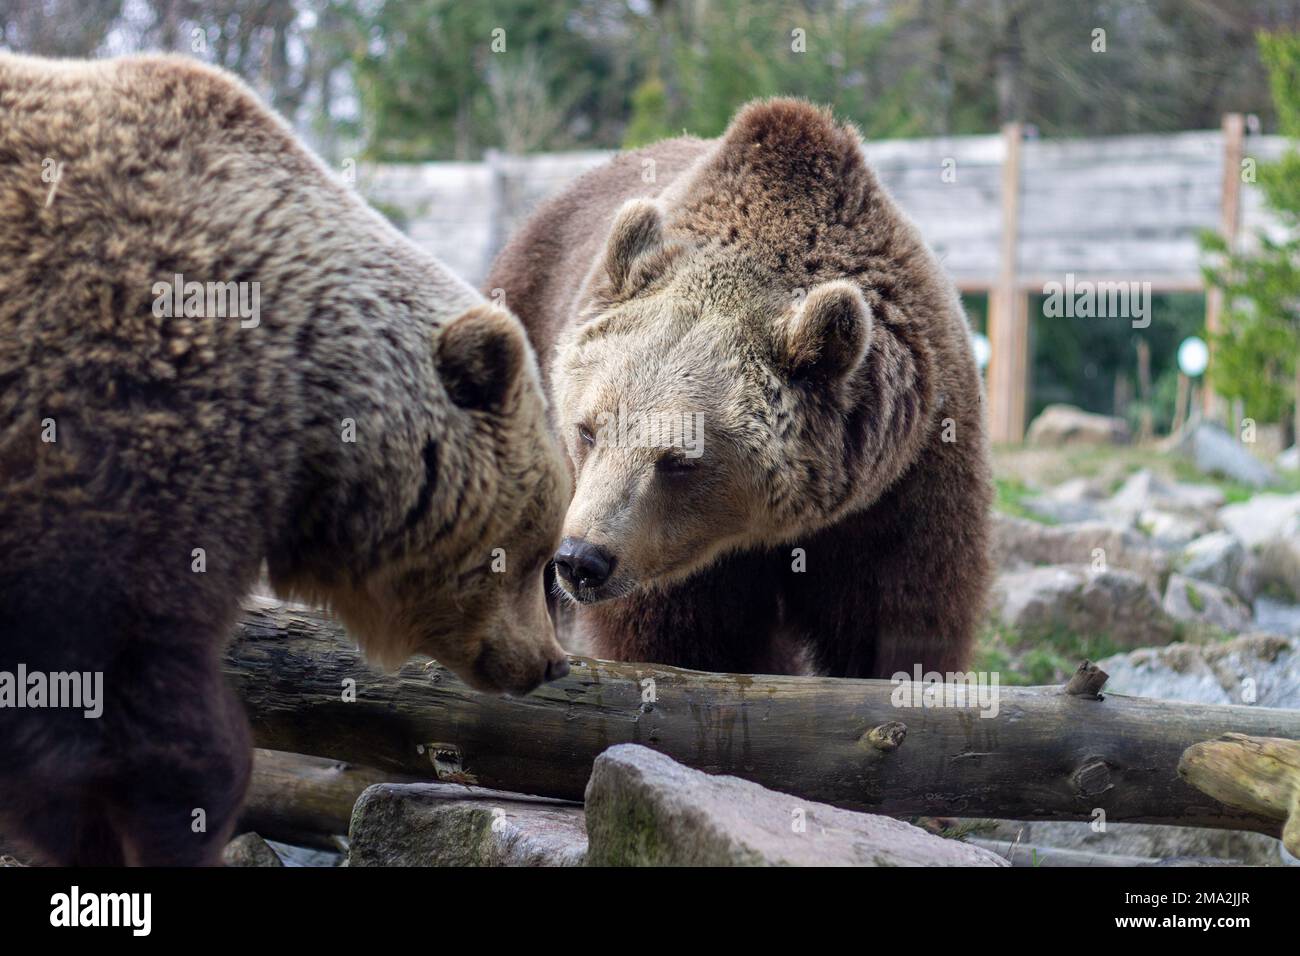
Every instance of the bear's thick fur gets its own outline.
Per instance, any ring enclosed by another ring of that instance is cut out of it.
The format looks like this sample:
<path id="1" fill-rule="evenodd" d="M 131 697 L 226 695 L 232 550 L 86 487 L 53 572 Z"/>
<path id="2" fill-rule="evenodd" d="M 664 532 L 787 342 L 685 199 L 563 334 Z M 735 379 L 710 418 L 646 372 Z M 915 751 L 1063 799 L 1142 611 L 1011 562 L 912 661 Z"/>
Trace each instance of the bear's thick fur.
<path id="1" fill-rule="evenodd" d="M 718 141 L 679 138 L 619 156 L 548 201 L 507 245 L 485 285 L 522 319 L 539 354 L 555 420 L 577 482 L 556 564 L 574 630 L 560 637 L 601 656 L 724 671 L 782 671 L 807 667 L 828 675 L 870 677 L 923 668 L 950 671 L 965 667 L 984 605 L 988 577 L 987 528 L 991 483 L 980 381 L 960 300 L 929 249 L 869 170 L 857 131 L 805 102 L 777 99 L 745 107 Z M 703 415 L 703 455 L 684 454 L 686 440 L 651 443 L 650 432 L 616 428 L 618 419 L 659 420 L 661 437 Z"/>
<path id="2" fill-rule="evenodd" d="M 546 612 L 542 572 L 556 547 L 569 484 L 561 451 L 550 434 L 535 362 L 520 324 L 416 249 L 331 174 L 241 82 L 186 58 L 154 56 L 85 64 L 0 55 L 0 672 L 103 674 L 102 716 L 87 719 L 80 710 L 0 708 L 0 833 L 25 840 L 43 857 L 65 863 L 204 863 L 216 860 L 242 800 L 251 759 L 245 718 L 218 671 L 221 645 L 264 559 L 277 593 L 331 605 L 377 662 L 393 666 L 415 653 L 430 653 L 480 689 L 521 693 L 567 669 Z M 250 307 L 237 316 L 213 286 L 177 311 L 170 291 L 178 275 L 187 283 L 229 283 Z"/>

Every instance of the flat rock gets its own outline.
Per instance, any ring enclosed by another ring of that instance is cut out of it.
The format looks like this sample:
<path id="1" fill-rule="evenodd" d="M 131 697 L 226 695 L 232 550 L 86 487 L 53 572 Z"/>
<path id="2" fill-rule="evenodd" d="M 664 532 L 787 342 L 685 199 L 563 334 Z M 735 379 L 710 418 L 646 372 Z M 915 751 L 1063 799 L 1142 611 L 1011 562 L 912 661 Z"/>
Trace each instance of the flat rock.
<path id="1" fill-rule="evenodd" d="M 587 845 L 582 809 L 574 805 L 520 795 L 508 800 L 489 798 L 452 799 L 445 784 L 411 784 L 375 784 L 365 790 L 354 807 L 349 834 L 348 866 L 571 866 L 583 864 Z"/>
<path id="2" fill-rule="evenodd" d="M 1157 594 L 1146 580 L 1135 572 L 1114 568 L 1098 572 L 1084 565 L 1059 565 L 1001 572 L 994 583 L 991 604 L 995 618 L 1018 634 L 1028 637 L 1051 634 L 1104 635 L 1121 646 L 1138 647 L 1169 642 L 1175 635 L 1174 621 L 1163 608 Z"/>
<path id="3" fill-rule="evenodd" d="M 806 866 L 1006 866 L 1006 862 L 992 852 L 940 837 L 890 817 L 848 811 L 769 790 L 739 777 L 710 775 L 684 766 L 648 748 L 624 743 L 610 748 L 597 758 L 586 792 L 587 826 L 590 844 L 588 862 L 593 865 Z"/>

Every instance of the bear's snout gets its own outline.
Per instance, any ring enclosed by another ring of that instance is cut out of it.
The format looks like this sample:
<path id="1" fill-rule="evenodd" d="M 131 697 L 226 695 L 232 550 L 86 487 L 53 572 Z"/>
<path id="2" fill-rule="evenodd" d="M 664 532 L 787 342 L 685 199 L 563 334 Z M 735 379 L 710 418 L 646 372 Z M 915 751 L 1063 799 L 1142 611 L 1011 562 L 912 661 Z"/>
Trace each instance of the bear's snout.
<path id="1" fill-rule="evenodd" d="M 580 594 L 597 589 L 607 582 L 617 562 L 615 557 L 602 547 L 578 538 L 564 538 L 554 558 L 558 576 L 571 590 Z"/>

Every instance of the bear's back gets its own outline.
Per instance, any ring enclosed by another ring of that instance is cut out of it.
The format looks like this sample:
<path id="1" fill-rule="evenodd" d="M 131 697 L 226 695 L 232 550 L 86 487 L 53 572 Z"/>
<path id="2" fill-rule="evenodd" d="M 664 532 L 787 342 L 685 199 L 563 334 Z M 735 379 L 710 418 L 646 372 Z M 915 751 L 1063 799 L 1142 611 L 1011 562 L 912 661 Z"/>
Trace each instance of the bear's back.
<path id="1" fill-rule="evenodd" d="M 210 606 L 196 591 L 224 595 L 245 585 L 285 508 L 300 457 L 303 369 L 295 357 L 313 329 L 304 310 L 282 304 L 327 296 L 330 270 L 302 255 L 302 243 L 333 228 L 321 169 L 251 93 L 225 75 L 177 57 L 151 57 L 84 65 L 0 55 L 0 264 L 0 573 L 11 596 L 37 585 L 71 588 L 81 602 L 96 603 L 91 584 L 103 590 L 102 604 L 128 599 L 160 610 Z M 183 288 L 191 281 L 205 289 L 199 315 L 185 314 Z M 200 548 L 205 572 L 190 574 Z M 270 313 L 257 322 L 254 306 Z"/>

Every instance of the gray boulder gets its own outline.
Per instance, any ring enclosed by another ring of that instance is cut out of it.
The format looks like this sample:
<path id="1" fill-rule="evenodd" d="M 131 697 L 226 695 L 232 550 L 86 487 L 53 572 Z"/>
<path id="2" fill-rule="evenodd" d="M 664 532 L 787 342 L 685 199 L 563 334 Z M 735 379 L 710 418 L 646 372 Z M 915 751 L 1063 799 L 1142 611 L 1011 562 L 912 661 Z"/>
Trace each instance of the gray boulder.
<path id="1" fill-rule="evenodd" d="M 1300 637 L 1300 604 L 1285 602 L 1266 596 L 1258 596 L 1255 601 L 1255 627 L 1257 631 L 1285 636 Z"/>
<path id="2" fill-rule="evenodd" d="M 1000 573 L 994 583 L 991 605 L 995 619 L 1023 636 L 1054 634 L 1105 635 L 1121 646 L 1138 647 L 1168 642 L 1175 636 L 1175 626 L 1150 584 L 1135 572 L 1114 568 L 1098 572 L 1080 564 L 1031 568 Z"/>
<path id="3" fill-rule="evenodd" d="M 581 866 L 587 849 L 582 809 L 568 804 L 517 795 L 504 795 L 508 799 L 495 799 L 485 795 L 474 799 L 453 799 L 446 784 L 375 784 L 364 791 L 354 807 L 349 834 L 348 866 Z"/>
<path id="4" fill-rule="evenodd" d="M 1114 693 L 1199 703 L 1243 704 L 1292 709 L 1300 708 L 1300 639 L 1253 632 L 1222 643 L 1203 645 L 1179 643 L 1157 648 L 1145 648 L 1109 657 L 1097 663 L 1109 676 L 1107 690 Z"/>
<path id="5" fill-rule="evenodd" d="M 1237 634 L 1249 628 L 1252 620 L 1252 610 L 1233 592 L 1225 587 L 1203 581 L 1199 581 L 1174 573 L 1169 579 L 1163 603 L 1164 610 L 1177 620 L 1211 625 L 1232 634 Z"/>
<path id="6" fill-rule="evenodd" d="M 1257 557 L 1254 567 L 1254 582 L 1256 587 L 1271 594 L 1295 601 L 1300 601 L 1300 515 L 1293 515 L 1276 533 L 1259 545 Z"/>
<path id="7" fill-rule="evenodd" d="M 1187 516 L 1210 517 L 1225 501 L 1222 491 L 1212 485 L 1183 483 L 1171 481 L 1148 469 L 1140 469 L 1129 476 L 1115 493 L 1101 507 L 1113 519 L 1135 520 L 1144 512 L 1148 511 Z"/>
<path id="8" fill-rule="evenodd" d="M 993 517 L 993 556 L 1000 569 L 1011 570 L 1037 565 L 1093 564 L 1099 557 L 1106 567 L 1125 569 L 1140 574 L 1156 591 L 1161 591 L 1172 564 L 1171 556 L 1138 531 L 1101 522 L 1093 522 L 1056 526 L 1046 526 L 1026 519 L 995 513 Z"/>
<path id="9" fill-rule="evenodd" d="M 1033 420 L 1028 429 L 1026 439 L 1029 444 L 1046 447 L 1115 445 L 1129 443 L 1131 430 L 1123 419 L 1090 413 L 1068 404 L 1054 404 L 1048 406 Z"/>
<path id="10" fill-rule="evenodd" d="M 1189 543 L 1175 561 L 1175 565 L 1184 576 L 1231 589 L 1241 596 L 1250 597 L 1243 590 L 1242 576 L 1246 567 L 1247 557 L 1245 548 L 1239 539 L 1229 532 L 1217 531 L 1202 536 Z"/>
<path id="11" fill-rule="evenodd" d="M 1226 506 L 1219 511 L 1218 518 L 1223 527 L 1238 537 L 1248 549 L 1257 547 L 1274 537 L 1300 514 L 1300 493 L 1290 494 L 1275 494 L 1268 493 L 1255 495 L 1246 501 Z"/>
<path id="12" fill-rule="evenodd" d="M 230 867 L 280 867 L 284 865 L 281 859 L 261 836 L 253 832 L 247 832 L 232 839 L 223 850 L 222 857 L 224 865 Z"/>
<path id="13" fill-rule="evenodd" d="M 1073 478 L 1052 487 L 1023 501 L 1024 507 L 1042 519 L 1063 524 L 1097 520 L 1102 517 L 1101 504 L 1105 497 L 1103 488 L 1095 478 Z"/>
<path id="14" fill-rule="evenodd" d="M 1006 866 L 1006 862 L 991 852 L 934 835 L 909 824 L 887 817 L 853 812 L 775 792 L 736 777 L 710 775 L 686 767 L 648 748 L 627 744 L 611 747 L 597 758 L 585 795 L 590 865 L 809 866 Z"/>
<path id="15" fill-rule="evenodd" d="M 1201 517 L 1155 509 L 1147 509 L 1138 514 L 1135 525 L 1158 546 L 1172 550 L 1181 549 L 1197 538 L 1211 530 L 1211 522 Z"/>
<path id="16" fill-rule="evenodd" d="M 1178 450 L 1190 457 L 1199 471 L 1209 475 L 1217 475 L 1252 487 L 1261 488 L 1274 484 L 1276 479 L 1271 469 L 1252 454 L 1231 434 L 1220 426 L 1212 423 L 1202 422 L 1185 430 L 1176 443 Z"/>

